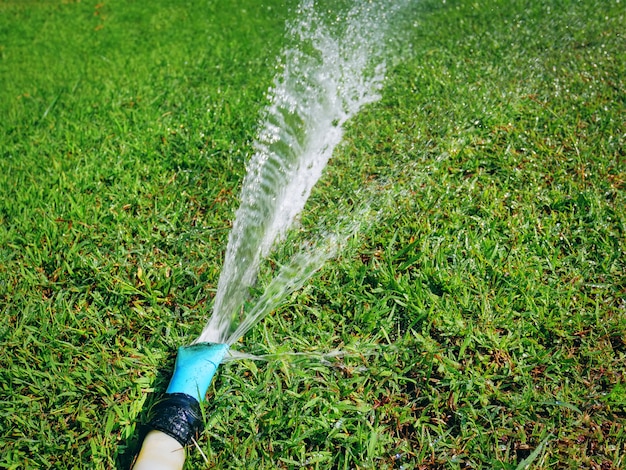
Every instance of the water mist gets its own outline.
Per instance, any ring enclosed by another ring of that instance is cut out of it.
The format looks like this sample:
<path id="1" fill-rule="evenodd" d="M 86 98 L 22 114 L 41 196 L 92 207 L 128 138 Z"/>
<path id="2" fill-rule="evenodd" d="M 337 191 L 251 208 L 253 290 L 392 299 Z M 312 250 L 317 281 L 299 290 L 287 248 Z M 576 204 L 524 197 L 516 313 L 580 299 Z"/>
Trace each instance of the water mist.
<path id="1" fill-rule="evenodd" d="M 150 426 L 153 430 L 147 435 L 134 470 L 183 468 L 185 448 L 202 428 L 200 405 L 216 371 L 231 345 L 284 300 L 287 295 L 302 286 L 327 259 L 335 255 L 347 237 L 357 229 L 357 223 L 348 223 L 307 248 L 302 248 L 281 268 L 259 298 L 249 299 L 250 289 L 255 283 L 261 263 L 270 253 L 275 243 L 285 235 L 302 209 L 343 134 L 343 124 L 364 106 L 379 99 L 385 72 L 385 45 L 392 18 L 402 6 L 400 2 L 381 0 L 354 2 L 351 10 L 333 13 L 332 22 L 323 16 L 312 0 L 303 0 L 297 9 L 295 19 L 287 25 L 288 46 L 283 52 L 260 124 L 241 190 L 239 207 L 231 230 L 211 316 L 200 336 L 190 345 L 179 348 L 174 373 L 163 400 L 157 404 Z"/>

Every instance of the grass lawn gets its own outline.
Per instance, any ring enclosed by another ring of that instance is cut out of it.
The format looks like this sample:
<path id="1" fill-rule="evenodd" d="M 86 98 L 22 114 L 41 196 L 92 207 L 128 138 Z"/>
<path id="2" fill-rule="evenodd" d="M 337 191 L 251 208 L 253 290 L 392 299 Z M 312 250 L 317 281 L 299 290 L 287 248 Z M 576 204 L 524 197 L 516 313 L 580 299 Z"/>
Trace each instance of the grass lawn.
<path id="1" fill-rule="evenodd" d="M 210 390 L 204 431 L 185 468 L 252 469 L 434 469 L 580 468 L 609 470 L 626 467 L 626 15 L 624 0 L 420 0 L 408 12 L 404 40 L 394 46 L 382 99 L 349 122 L 342 142 L 301 218 L 303 226 L 338 216 L 341 201 L 371 180 L 383 181 L 391 198 L 380 221 L 351 241 L 345 251 L 235 346 L 240 351 L 280 356 L 267 362 L 235 361 L 221 367 Z M 208 317 L 247 159 L 283 43 L 284 23 L 296 1 L 243 1 L 1 0 L 0 13 L 0 469 L 126 468 L 138 443 L 150 407 L 167 386 L 177 347 L 195 339 Z M 347 353 L 322 364 L 313 356 L 335 350 Z M 311 358 L 281 355 L 290 351 L 309 353 Z"/>

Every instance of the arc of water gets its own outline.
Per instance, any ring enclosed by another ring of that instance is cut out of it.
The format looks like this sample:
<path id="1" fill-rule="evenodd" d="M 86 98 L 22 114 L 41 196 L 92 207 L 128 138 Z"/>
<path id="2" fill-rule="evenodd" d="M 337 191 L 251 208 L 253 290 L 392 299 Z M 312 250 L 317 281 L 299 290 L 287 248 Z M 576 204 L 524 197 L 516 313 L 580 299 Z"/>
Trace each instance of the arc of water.
<path id="1" fill-rule="evenodd" d="M 378 100 L 385 72 L 385 64 L 381 57 L 385 37 L 384 18 L 393 7 L 386 6 L 386 2 L 357 2 L 341 25 L 342 34 L 336 34 L 318 13 L 312 0 L 304 0 L 300 6 L 298 19 L 288 27 L 288 38 L 297 45 L 284 51 L 281 69 L 269 93 L 269 104 L 266 109 L 242 187 L 239 208 L 231 231 L 211 317 L 197 342 L 233 342 L 244 332 L 238 325 L 254 323 L 244 320 L 247 314 L 241 310 L 256 279 L 261 261 L 267 256 L 275 242 L 283 236 L 303 208 L 312 190 L 343 134 L 342 125 L 365 105 Z"/>
<path id="2" fill-rule="evenodd" d="M 339 235 L 328 235 L 309 249 L 301 249 L 281 268 L 249 312 L 241 312 L 250 288 L 255 282 L 261 260 L 268 255 L 277 239 L 284 235 L 304 206 L 313 188 L 342 136 L 342 125 L 366 104 L 378 100 L 386 66 L 381 55 L 385 38 L 385 18 L 402 3 L 385 0 L 357 0 L 342 23 L 328 24 L 317 14 L 314 0 L 302 0 L 298 12 L 298 19 L 289 26 L 288 35 L 295 45 L 284 52 L 284 64 L 269 94 L 270 98 L 243 184 L 240 205 L 230 235 L 211 318 L 195 344 L 180 347 L 174 373 L 164 397 L 150 423 L 151 429 L 144 441 L 133 469 L 181 469 L 185 459 L 184 446 L 188 445 L 202 426 L 201 402 L 216 370 L 230 346 L 265 314 L 275 308 L 289 292 L 300 287 L 359 225 L 349 223 L 339 229 Z"/>

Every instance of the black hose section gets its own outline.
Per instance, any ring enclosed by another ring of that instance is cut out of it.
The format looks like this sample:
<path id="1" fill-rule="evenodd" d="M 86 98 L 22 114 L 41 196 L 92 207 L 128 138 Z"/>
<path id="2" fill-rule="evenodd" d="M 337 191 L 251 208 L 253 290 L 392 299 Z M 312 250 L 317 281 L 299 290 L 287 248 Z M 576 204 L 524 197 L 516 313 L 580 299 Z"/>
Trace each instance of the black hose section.
<path id="1" fill-rule="evenodd" d="M 196 437 L 203 428 L 203 421 L 199 402 L 192 396 L 182 393 L 168 393 L 154 405 L 151 411 L 152 417 L 147 425 L 153 429 L 160 431 L 175 439 L 184 447 L 191 443 L 192 439 Z"/>

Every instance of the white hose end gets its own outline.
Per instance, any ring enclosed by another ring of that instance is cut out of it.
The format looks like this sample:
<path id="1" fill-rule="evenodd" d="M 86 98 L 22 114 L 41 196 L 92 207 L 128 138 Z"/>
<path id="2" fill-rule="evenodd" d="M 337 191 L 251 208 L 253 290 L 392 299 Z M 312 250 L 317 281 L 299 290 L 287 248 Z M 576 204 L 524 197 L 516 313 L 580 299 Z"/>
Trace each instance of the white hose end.
<path id="1" fill-rule="evenodd" d="M 152 430 L 146 436 L 144 440 L 139 454 L 133 466 L 133 470 L 182 470 L 185 460 L 185 448 L 175 439 L 160 431 Z"/>

